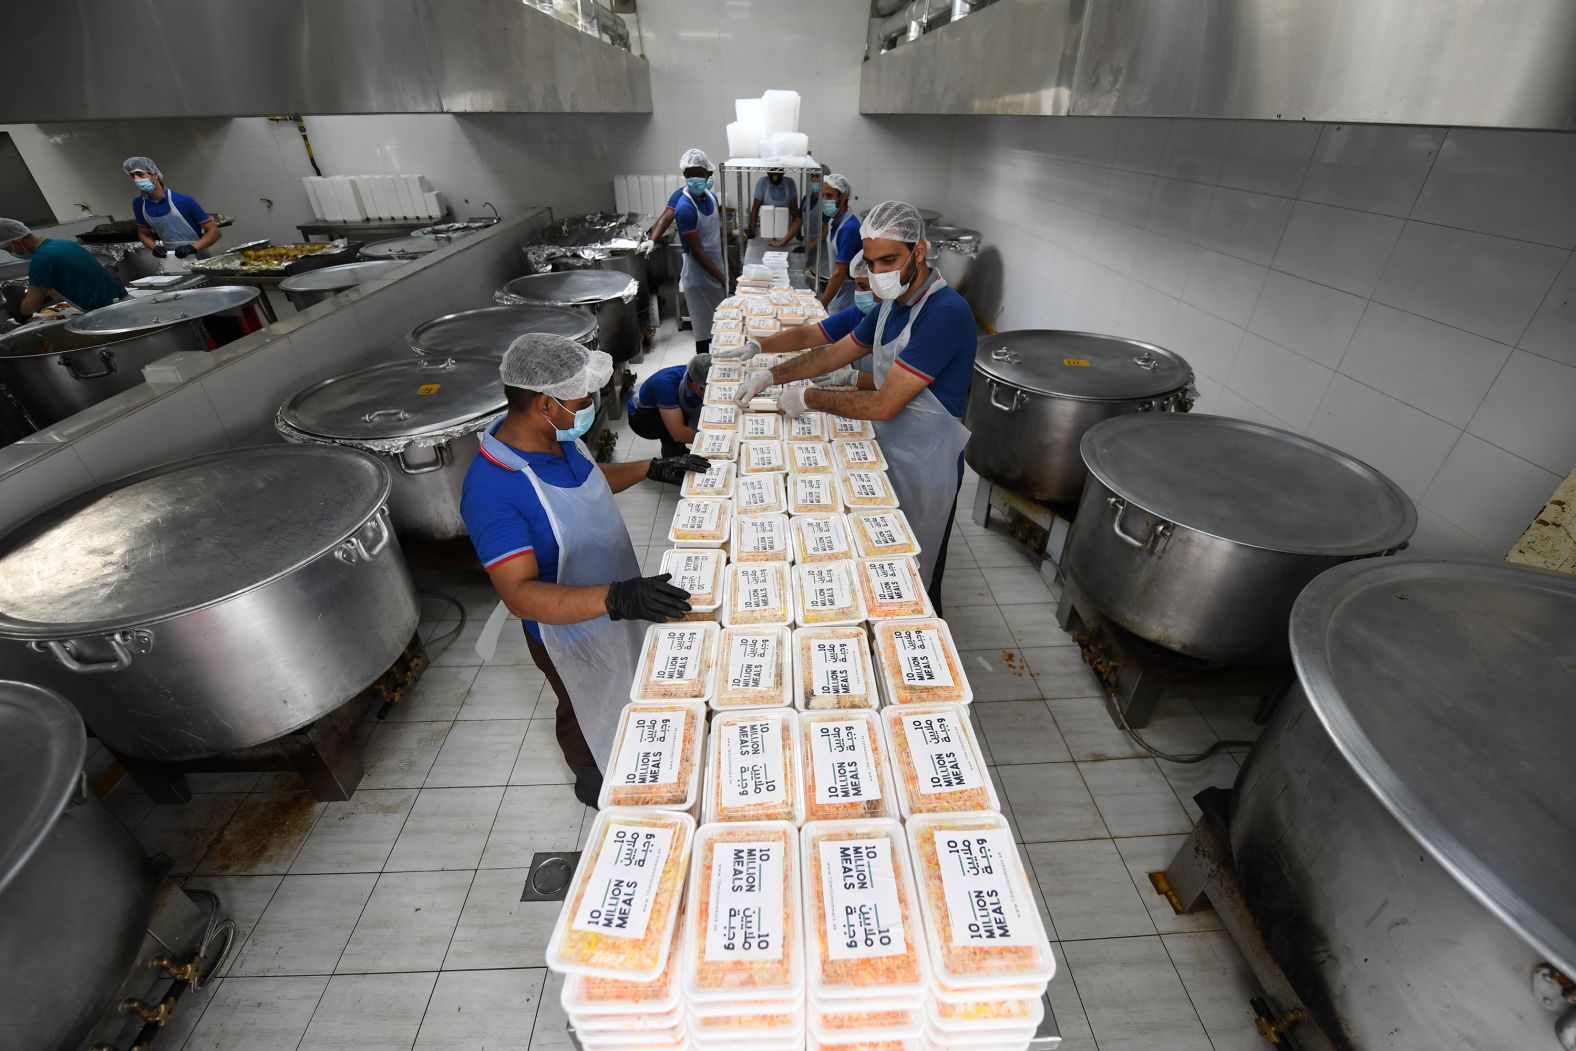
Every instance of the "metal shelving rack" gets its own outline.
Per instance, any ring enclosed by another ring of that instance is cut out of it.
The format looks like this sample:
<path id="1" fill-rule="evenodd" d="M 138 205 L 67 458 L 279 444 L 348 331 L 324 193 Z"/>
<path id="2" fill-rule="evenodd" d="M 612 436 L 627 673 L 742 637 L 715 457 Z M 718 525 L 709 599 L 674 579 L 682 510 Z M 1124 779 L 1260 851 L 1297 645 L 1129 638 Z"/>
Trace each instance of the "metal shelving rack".
<path id="1" fill-rule="evenodd" d="M 819 177 L 822 168 L 821 163 L 810 156 L 777 159 L 745 158 L 729 158 L 718 167 L 719 197 L 722 209 L 725 246 L 740 243 L 740 259 L 744 261 L 749 246 L 740 241 L 741 228 L 727 221 L 729 199 L 737 201 L 735 219 L 741 223 L 747 218 L 749 203 L 753 197 L 754 182 L 769 171 L 782 170 L 787 178 L 794 178 L 796 187 L 802 197 L 808 174 L 813 171 Z M 732 272 L 729 260 L 730 252 L 724 251 L 723 269 L 730 292 L 737 275 Z M 730 197 L 730 184 L 734 192 Z"/>

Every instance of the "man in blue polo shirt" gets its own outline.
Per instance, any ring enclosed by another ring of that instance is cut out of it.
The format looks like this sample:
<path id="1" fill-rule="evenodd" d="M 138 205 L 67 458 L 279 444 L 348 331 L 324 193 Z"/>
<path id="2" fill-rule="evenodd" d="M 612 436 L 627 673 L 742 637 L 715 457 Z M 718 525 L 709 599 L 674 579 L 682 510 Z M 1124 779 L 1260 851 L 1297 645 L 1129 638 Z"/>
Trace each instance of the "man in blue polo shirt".
<path id="1" fill-rule="evenodd" d="M 472 543 L 507 612 L 522 619 L 531 658 L 555 691 L 557 744 L 576 776 L 576 797 L 595 807 L 621 712 L 628 699 L 648 621 L 676 620 L 689 610 L 688 593 L 668 583 L 671 575 L 643 576 L 613 494 L 647 479 L 677 483 L 687 472 L 708 470 L 709 463 L 698 455 L 597 465 L 580 440 L 597 414 L 593 396 L 613 375 L 611 357 L 556 335 L 528 334 L 513 341 L 499 366 L 508 406 L 505 415 L 487 428 L 463 483 L 461 509 Z"/>
<path id="2" fill-rule="evenodd" d="M 128 296 L 124 286 L 86 249 L 76 242 L 53 238 L 39 238 L 18 220 L 0 219 L 0 248 L 20 258 L 28 259 L 28 287 L 18 303 L 5 300 L 5 309 L 14 320 L 25 322 L 46 305 L 51 296 L 57 296 L 84 311 L 97 309 Z"/>
<path id="3" fill-rule="evenodd" d="M 760 210 L 763 206 L 776 207 L 785 207 L 789 209 L 789 230 L 799 219 L 799 198 L 796 182 L 781 169 L 773 169 L 757 181 L 753 192 L 746 235 L 752 238 L 758 235 Z M 777 248 L 786 246 L 788 237 L 772 241 L 772 247 Z"/>
<path id="4" fill-rule="evenodd" d="M 195 199 L 167 188 L 155 163 L 146 156 L 134 156 L 123 161 L 123 169 L 131 178 L 139 193 L 132 206 L 139 239 L 158 258 L 172 251 L 178 258 L 208 258 L 207 249 L 221 238 L 221 233 L 217 224 Z"/>
<path id="5" fill-rule="evenodd" d="M 833 344 L 772 368 L 747 371 L 736 397 L 742 405 L 772 385 L 825 375 L 870 357 L 873 391 L 786 387 L 778 406 L 792 417 L 811 410 L 872 421 L 885 456 L 892 485 L 921 548 L 920 567 L 938 614 L 947 543 L 962 477 L 962 452 L 969 435 L 962 423 L 978 336 L 970 306 L 927 264 L 924 225 L 916 207 L 891 200 L 874 208 L 861 224 L 864 260 L 869 265 L 871 289 L 881 306 L 863 318 L 853 332 Z"/>
<path id="6" fill-rule="evenodd" d="M 682 456 L 695 436 L 711 361 L 710 355 L 700 354 L 691 358 L 687 365 L 673 366 L 659 370 L 646 379 L 628 401 L 626 407 L 631 430 L 639 437 L 660 441 L 662 457 Z"/>
<path id="7" fill-rule="evenodd" d="M 848 273 L 848 265 L 862 247 L 859 217 L 851 209 L 851 184 L 845 176 L 831 173 L 822 181 L 821 204 L 825 235 L 817 250 L 818 272 L 826 282 L 819 298 L 830 314 L 846 308 L 853 302 L 853 285 Z"/>
<path id="8" fill-rule="evenodd" d="M 684 153 L 679 164 L 687 186 L 675 209 L 675 221 L 684 253 L 679 284 L 691 322 L 697 354 L 709 351 L 714 312 L 726 294 L 726 280 L 723 270 L 722 208 L 717 196 L 711 189 L 714 180 L 712 165 L 704 151 L 693 148 Z"/>

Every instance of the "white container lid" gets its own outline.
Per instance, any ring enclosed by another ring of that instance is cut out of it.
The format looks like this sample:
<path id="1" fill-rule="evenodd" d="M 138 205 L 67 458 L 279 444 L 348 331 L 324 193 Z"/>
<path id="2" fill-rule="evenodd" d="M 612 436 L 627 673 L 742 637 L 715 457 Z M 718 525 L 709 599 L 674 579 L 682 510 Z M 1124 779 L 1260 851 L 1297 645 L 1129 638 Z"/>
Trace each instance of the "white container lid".
<path id="1" fill-rule="evenodd" d="M 805 627 L 851 626 L 862 624 L 866 618 L 866 611 L 852 560 L 833 561 L 801 564 L 793 567 L 793 595 L 799 623 Z"/>
<path id="2" fill-rule="evenodd" d="M 1006 1031 L 1010 1033 L 1021 1030 L 1026 1026 L 1032 1030 L 1037 1028 L 1044 1015 L 1044 1000 L 1039 996 L 995 1000 L 983 998 L 964 1004 L 945 1003 L 933 997 L 926 999 L 925 1018 L 933 1031 L 950 1034 L 986 1034 Z M 948 1011 L 956 1012 L 949 1016 Z"/>
<path id="3" fill-rule="evenodd" d="M 884 703 L 896 706 L 939 703 L 968 704 L 972 702 L 973 693 L 948 625 L 944 620 L 934 617 L 876 621 L 872 627 L 872 640 Z"/>
<path id="4" fill-rule="evenodd" d="M 732 521 L 730 548 L 731 558 L 734 563 L 781 562 L 790 564 L 793 560 L 793 545 L 788 517 L 783 514 L 759 514 L 755 515 L 735 515 Z"/>
<path id="5" fill-rule="evenodd" d="M 681 1051 L 689 1046 L 688 1028 L 682 1023 L 673 1029 L 657 1030 L 643 1034 L 615 1033 L 576 1033 L 585 1051 L 637 1051 Z"/>
<path id="6" fill-rule="evenodd" d="M 694 614 L 712 613 L 723 605 L 727 564 L 726 554 L 719 548 L 674 548 L 664 552 L 661 558 L 659 572 L 672 574 L 671 584 L 690 593 L 692 620 Z"/>
<path id="7" fill-rule="evenodd" d="M 734 405 L 738 384 L 718 381 L 709 379 L 704 389 L 703 404 L 717 406 Z"/>
<path id="8" fill-rule="evenodd" d="M 835 1046 L 853 1045 L 892 1040 L 911 1040 L 919 1037 L 924 1030 L 926 1015 L 923 1007 L 873 1007 L 861 1001 L 851 1001 L 823 1003 L 812 998 L 808 1010 L 809 1030 L 818 1041 Z M 839 1016 L 848 1020 L 848 1025 L 828 1025 L 828 1016 Z"/>
<path id="9" fill-rule="evenodd" d="M 743 1014 L 739 1004 L 746 999 L 793 999 L 796 1006 L 804 991 L 803 923 L 797 829 L 790 821 L 724 823 L 703 826 L 695 836 L 686 909 L 686 933 L 681 981 L 688 1004 L 707 1002 L 730 1005 L 735 1015 Z"/>
<path id="10" fill-rule="evenodd" d="M 683 931 L 682 921 L 674 924 L 668 959 L 657 979 L 644 982 L 592 977 L 582 974 L 571 973 L 566 976 L 560 995 L 561 1006 L 569 1017 L 584 1016 L 605 1021 L 605 1027 L 611 1027 L 613 1017 L 638 1018 L 658 1018 L 672 1014 L 682 1018 L 682 991 L 678 978 L 682 957 L 681 946 Z"/>
<path id="11" fill-rule="evenodd" d="M 828 414 L 830 425 L 829 438 L 834 441 L 853 440 L 874 440 L 875 436 L 873 427 L 870 421 L 864 420 L 856 420 Z"/>
<path id="12" fill-rule="evenodd" d="M 719 362 L 714 360 L 708 372 L 708 381 L 714 380 L 722 382 L 738 382 L 742 377 L 744 368 L 741 364 L 726 362 Z M 737 316 L 742 317 L 742 309 Z M 717 313 L 721 313 L 720 307 Z"/>
<path id="13" fill-rule="evenodd" d="M 684 622 L 652 625 L 647 631 L 635 680 L 630 684 L 631 701 L 707 701 L 715 689 L 719 626 L 712 622 Z"/>
<path id="14" fill-rule="evenodd" d="M 1035 1027 L 1021 1027 L 1016 1031 L 990 1031 L 970 1033 L 961 1033 L 939 1029 L 927 1018 L 922 1037 L 925 1046 L 952 1051 L 1017 1051 L 1027 1045 L 1035 1035 Z"/>
<path id="15" fill-rule="evenodd" d="M 722 621 L 729 627 L 789 627 L 794 621 L 797 613 L 790 577 L 791 568 L 786 562 L 758 562 L 729 565 L 726 569 L 727 600 L 722 609 Z"/>
<path id="16" fill-rule="evenodd" d="M 786 421 L 787 432 L 785 436 L 789 442 L 806 441 L 827 441 L 829 434 L 828 418 L 825 413 L 810 411 Z"/>
<path id="17" fill-rule="evenodd" d="M 818 562 L 852 558 L 855 553 L 846 518 L 843 514 L 818 514 L 793 517 L 789 522 L 792 530 L 795 561 L 799 563 Z"/>
<path id="18" fill-rule="evenodd" d="M 841 471 L 887 471 L 887 461 L 876 439 L 863 439 L 847 438 L 836 443 L 834 450 L 837 468 Z"/>
<path id="19" fill-rule="evenodd" d="M 804 474 L 790 473 L 787 480 L 788 511 L 793 515 L 832 514 L 843 512 L 844 507 L 837 476 L 833 474 Z M 789 448 L 811 447 L 813 443 L 789 443 Z"/>
<path id="20" fill-rule="evenodd" d="M 715 498 L 680 498 L 668 534 L 669 542 L 677 547 L 721 547 L 728 537 L 732 513 L 732 501 Z"/>
<path id="21" fill-rule="evenodd" d="M 779 440 L 783 438 L 782 417 L 772 411 L 746 411 L 741 416 L 739 427 L 741 438 L 748 441 L 759 440 Z"/>
<path id="22" fill-rule="evenodd" d="M 871 621 L 934 616 L 934 611 L 916 560 L 911 557 L 861 558 L 856 561 L 856 569 L 868 617 Z"/>
<path id="23" fill-rule="evenodd" d="M 838 470 L 838 463 L 833 454 L 831 443 L 801 439 L 789 442 L 788 448 L 789 458 L 788 466 L 791 474 L 835 475 Z"/>
<path id="24" fill-rule="evenodd" d="M 999 813 L 916 815 L 907 822 L 906 831 L 918 884 L 934 974 L 953 988 L 985 989 L 1049 982 L 1055 973 L 1055 960 L 1008 823 Z M 998 907 L 982 921 L 969 902 L 982 893 L 995 898 Z"/>
<path id="25" fill-rule="evenodd" d="M 806 821 L 884 818 L 896 818 L 898 813 L 888 759 L 874 711 L 833 711 L 800 713 L 801 765 Z"/>
<path id="26" fill-rule="evenodd" d="M 724 628 L 719 640 L 717 684 L 709 704 L 714 712 L 755 709 L 791 708 L 793 695 L 792 640 L 790 629 L 784 627 L 737 626 Z"/>
<path id="27" fill-rule="evenodd" d="M 787 502 L 785 490 L 785 474 L 746 474 L 735 481 L 734 510 L 737 517 L 766 514 L 781 514 L 787 512 Z M 758 445 L 762 443 L 743 442 L 743 446 Z"/>
<path id="28" fill-rule="evenodd" d="M 673 929 L 680 912 L 695 821 L 683 812 L 607 808 L 598 812 L 545 953 L 546 966 L 559 973 L 651 982 L 662 974 L 673 945 Z M 608 888 L 615 884 L 623 888 L 617 907 L 608 907 L 613 896 Z"/>
<path id="29" fill-rule="evenodd" d="M 599 810 L 612 806 L 634 809 L 681 810 L 692 814 L 699 795 L 703 767 L 701 756 L 706 734 L 705 705 L 698 702 L 650 702 L 629 704 L 623 708 L 598 802 Z"/>
<path id="30" fill-rule="evenodd" d="M 686 1021 L 686 1012 L 682 1004 L 670 1011 L 662 1014 L 584 1014 L 576 1012 L 566 1012 L 566 1016 L 577 1033 L 588 1033 L 601 1035 L 659 1030 L 673 1030 Z"/>
<path id="31" fill-rule="evenodd" d="M 691 472 L 686 474 L 681 484 L 680 495 L 684 497 L 702 497 L 731 498 L 734 494 L 736 463 L 719 459 L 704 473 Z"/>
<path id="32" fill-rule="evenodd" d="M 902 818 L 906 820 L 917 813 L 952 813 L 987 810 L 1000 812 L 1000 803 L 966 711 L 955 704 L 893 706 L 882 710 L 881 719 Z"/>
<path id="33" fill-rule="evenodd" d="M 718 430 L 736 434 L 739 428 L 739 420 L 741 413 L 736 404 L 725 405 L 703 405 L 700 411 L 698 430 Z"/>
<path id="34" fill-rule="evenodd" d="M 737 454 L 737 433 L 731 429 L 709 428 L 703 423 L 691 445 L 691 452 L 716 462 L 732 462 Z"/>
<path id="35" fill-rule="evenodd" d="M 840 490 L 845 504 L 850 511 L 861 510 L 892 509 L 899 506 L 899 500 L 885 471 L 859 470 L 838 472 Z"/>
<path id="36" fill-rule="evenodd" d="M 904 512 L 895 508 L 870 510 L 850 509 L 848 516 L 850 533 L 861 558 L 899 557 L 918 557 L 919 545 Z"/>
<path id="37" fill-rule="evenodd" d="M 753 439 L 745 435 L 741 426 L 741 440 L 738 460 L 740 474 L 744 476 L 755 474 L 786 474 L 787 468 L 786 443 L 777 437 Z M 746 414 L 745 423 L 749 423 L 750 417 L 777 419 L 777 417 L 760 414 Z"/>
<path id="38" fill-rule="evenodd" d="M 856 625 L 802 627 L 795 630 L 793 635 L 795 685 L 794 706 L 802 711 L 847 710 L 874 710 L 880 707 L 879 691 L 864 629 Z"/>
<path id="39" fill-rule="evenodd" d="M 798 826 L 804 822 L 804 798 L 799 717 L 792 709 L 759 709 L 751 711 L 718 713 L 713 720 L 708 745 L 702 819 L 707 823 L 740 821 L 783 820 Z"/>
<path id="40" fill-rule="evenodd" d="M 851 1044 L 845 1041 L 822 1042 L 811 1032 L 806 1047 L 807 1051 L 865 1051 L 858 1042 Z M 922 1039 L 886 1041 L 877 1042 L 880 1051 L 922 1051 L 924 1045 Z"/>
<path id="41" fill-rule="evenodd" d="M 1005 1000 L 1033 999 L 1042 996 L 1046 990 L 1048 982 L 993 986 L 983 990 L 979 988 L 952 988 L 939 978 L 933 976 L 930 995 L 939 1002 L 956 1005 L 965 1005 L 978 1002 L 984 997 L 1000 997 Z"/>

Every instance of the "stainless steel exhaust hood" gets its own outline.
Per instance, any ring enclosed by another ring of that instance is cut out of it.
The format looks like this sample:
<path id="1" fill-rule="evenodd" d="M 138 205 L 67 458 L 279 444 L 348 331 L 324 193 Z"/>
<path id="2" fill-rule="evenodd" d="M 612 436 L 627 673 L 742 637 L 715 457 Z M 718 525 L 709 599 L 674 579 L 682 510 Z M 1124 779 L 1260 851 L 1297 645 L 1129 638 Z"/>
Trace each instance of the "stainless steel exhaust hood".
<path id="1" fill-rule="evenodd" d="M 864 64 L 860 108 L 863 113 L 969 113 L 1194 117 L 1481 126 L 1576 130 L 1576 3 L 1566 0 L 1104 0 L 1004 0 Z"/>
<path id="2" fill-rule="evenodd" d="M 518 0 L 53 0 L 31 7 L 29 17 L 8 20 L 8 89 L 0 95 L 0 123 L 179 117 L 223 117 L 277 113 L 576 112 L 649 113 L 652 108 L 649 70 L 644 60 L 572 28 Z"/>

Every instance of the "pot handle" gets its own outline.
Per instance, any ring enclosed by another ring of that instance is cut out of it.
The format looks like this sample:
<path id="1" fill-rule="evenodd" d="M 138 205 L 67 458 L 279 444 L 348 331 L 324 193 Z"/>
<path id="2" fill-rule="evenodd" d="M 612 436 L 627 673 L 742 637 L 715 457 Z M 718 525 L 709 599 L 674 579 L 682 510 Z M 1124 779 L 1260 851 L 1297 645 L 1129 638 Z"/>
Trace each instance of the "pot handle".
<path id="1" fill-rule="evenodd" d="M 996 408 L 1006 413 L 1012 413 L 1027 399 L 1027 395 L 1021 390 L 1013 389 L 1013 396 L 1011 404 L 1005 405 L 998 400 L 998 392 L 1000 385 L 994 380 L 990 380 L 990 403 Z"/>
<path id="2" fill-rule="evenodd" d="M 335 557 L 347 564 L 352 564 L 358 560 L 371 561 L 389 544 L 392 534 L 387 520 L 388 512 L 386 507 L 380 509 L 366 525 L 375 531 L 376 538 L 370 549 L 360 535 L 354 535 L 341 543 L 335 551 Z"/>
<path id="3" fill-rule="evenodd" d="M 401 422 L 409 418 L 409 414 L 406 410 L 398 408 L 386 408 L 370 411 L 364 414 L 362 418 L 364 422 L 371 423 L 386 418 Z"/>
<path id="4" fill-rule="evenodd" d="M 101 370 L 88 372 L 79 369 L 73 357 L 68 354 L 61 354 L 59 362 L 71 378 L 78 380 L 84 380 L 100 378 L 116 373 L 115 357 L 113 351 L 106 349 L 101 349 L 98 353 L 104 366 Z"/>
<path id="5" fill-rule="evenodd" d="M 1128 505 L 1126 501 L 1116 496 L 1107 497 L 1107 503 L 1114 511 L 1112 529 L 1117 538 L 1127 545 L 1140 549 L 1152 548 L 1155 543 L 1169 534 L 1172 528 L 1169 522 L 1159 522 L 1152 529 L 1149 537 L 1137 537 L 1126 531 L 1123 524 Z"/>
<path id="6" fill-rule="evenodd" d="M 438 456 L 432 464 L 416 467 L 410 466 L 405 458 L 405 449 L 395 455 L 395 461 L 401 472 L 407 475 L 420 475 L 437 472 L 448 466 L 452 461 L 452 455 L 448 444 L 433 447 Z"/>
<path id="7" fill-rule="evenodd" d="M 135 652 L 146 653 L 151 649 L 153 638 L 151 633 L 144 628 L 131 631 L 120 631 L 105 637 L 115 655 L 112 660 L 95 662 L 79 660 L 72 649 L 71 641 L 45 640 L 29 642 L 29 647 L 36 652 L 48 652 L 68 670 L 80 674 L 106 673 L 124 671 L 132 664 Z"/>

